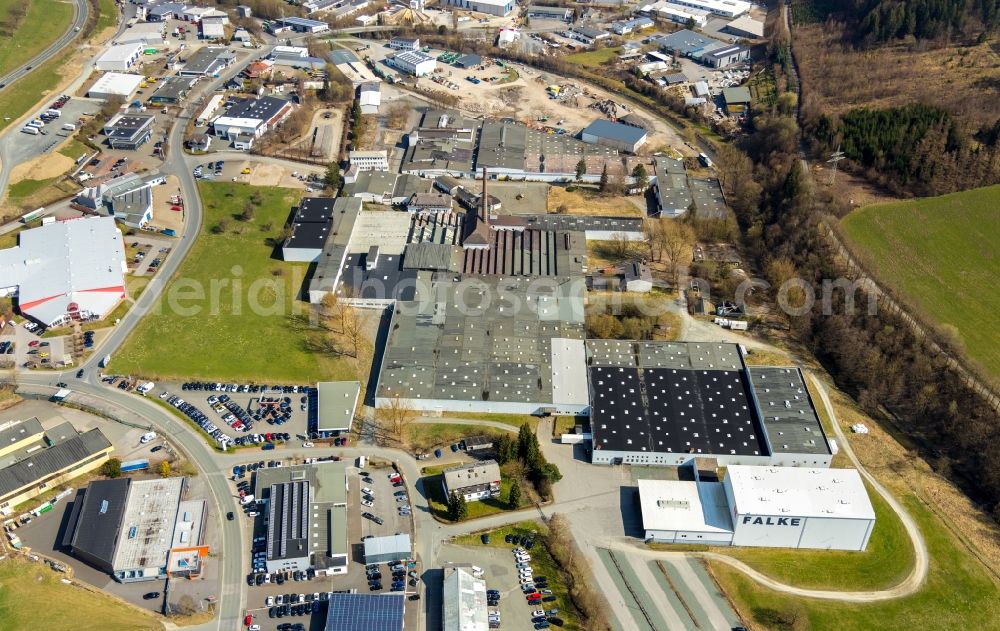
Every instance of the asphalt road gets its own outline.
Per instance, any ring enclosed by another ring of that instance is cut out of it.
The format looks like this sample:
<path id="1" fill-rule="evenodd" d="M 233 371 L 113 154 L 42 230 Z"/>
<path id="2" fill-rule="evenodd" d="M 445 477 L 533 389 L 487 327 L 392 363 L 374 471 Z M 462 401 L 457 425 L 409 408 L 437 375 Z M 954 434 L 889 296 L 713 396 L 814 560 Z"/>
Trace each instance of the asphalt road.
<path id="1" fill-rule="evenodd" d="M 25 76 L 38 66 L 44 63 L 57 54 L 74 40 L 82 29 L 88 18 L 90 9 L 88 0 L 74 0 L 74 18 L 71 24 L 59 39 L 55 41 L 38 55 L 16 69 L 4 76 L 0 77 L 1 91 L 7 89 L 12 83 Z"/>

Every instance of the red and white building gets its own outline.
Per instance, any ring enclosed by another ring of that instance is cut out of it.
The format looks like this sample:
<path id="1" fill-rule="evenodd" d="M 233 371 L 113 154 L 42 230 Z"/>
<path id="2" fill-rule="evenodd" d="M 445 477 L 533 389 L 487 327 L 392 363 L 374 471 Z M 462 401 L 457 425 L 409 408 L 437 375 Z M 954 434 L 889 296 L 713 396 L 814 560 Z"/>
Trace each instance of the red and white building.
<path id="1" fill-rule="evenodd" d="M 22 232 L 17 247 L 0 250 L 0 296 L 16 296 L 20 313 L 49 327 L 66 324 L 73 320 L 84 320 L 104 317 L 113 310 L 126 295 L 124 278 L 127 271 L 123 238 L 113 217 L 84 217 L 78 219 L 56 222 Z"/>

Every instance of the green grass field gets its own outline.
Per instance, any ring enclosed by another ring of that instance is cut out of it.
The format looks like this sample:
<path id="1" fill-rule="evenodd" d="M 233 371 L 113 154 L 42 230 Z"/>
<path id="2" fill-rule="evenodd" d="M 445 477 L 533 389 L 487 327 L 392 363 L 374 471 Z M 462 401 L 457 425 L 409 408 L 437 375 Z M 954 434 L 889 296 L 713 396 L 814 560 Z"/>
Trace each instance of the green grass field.
<path id="1" fill-rule="evenodd" d="M 114 0 L 99 0 L 99 14 L 95 29 L 96 34 L 106 28 L 116 26 L 118 18 L 118 12 Z"/>
<path id="2" fill-rule="evenodd" d="M 879 277 L 901 294 L 918 310 L 940 325 L 955 327 L 968 356 L 980 364 L 996 378 L 1000 378 L 1000 345 L 996 344 L 996 332 L 1000 325 L 1000 292 L 996 291 L 996 279 L 1000 272 L 1000 192 L 999 185 L 939 197 L 870 206 L 854 211 L 842 220 L 841 225 L 851 246 Z"/>
<path id="3" fill-rule="evenodd" d="M 72 22 L 73 8 L 71 4 L 57 0 L 35 0 L 29 2 L 27 12 L 12 37 L 0 37 L 0 76 L 29 61 L 62 35 Z M 6 20 L 12 7 L 23 4 L 20 0 L 0 0 L 0 20 Z"/>
<path id="4" fill-rule="evenodd" d="M 149 614 L 137 608 L 128 606 L 100 592 L 90 592 L 78 587 L 61 583 L 62 574 L 56 573 L 40 562 L 31 562 L 17 558 L 9 558 L 0 563 L 0 630 L 43 629 L 54 631 L 132 631 L 162 629 L 162 625 Z"/>
<path id="5" fill-rule="evenodd" d="M 199 188 L 204 208 L 204 225 L 201 235 L 159 302 L 133 332 L 123 349 L 116 353 L 111 369 L 120 373 L 138 374 L 159 379 L 215 379 L 229 381 L 273 381 L 291 383 L 310 383 L 318 380 L 357 378 L 349 359 L 316 350 L 321 333 L 307 323 L 307 305 L 297 299 L 307 273 L 307 264 L 282 262 L 268 240 L 280 231 L 301 193 L 292 189 L 255 187 L 231 183 L 201 183 Z M 253 220 L 245 222 L 234 219 L 255 192 L 262 198 Z M 218 235 L 215 230 L 225 223 L 225 229 Z"/>
<path id="6" fill-rule="evenodd" d="M 841 590 L 867 590 L 884 589 L 896 585 L 906 577 L 914 564 L 914 551 L 900 520 L 883 499 L 868 488 L 869 495 L 876 513 L 876 524 L 865 552 L 829 551 L 813 551 L 758 548 L 727 548 L 714 550 L 744 562 L 761 572 L 781 582 L 805 588 Z"/>
<path id="7" fill-rule="evenodd" d="M 0 131 L 5 128 L 35 106 L 44 93 L 51 90 L 60 81 L 59 69 L 69 56 L 65 54 L 57 56 L 40 66 L 4 90 L 0 95 L 0 109 L 4 114 L 0 119 Z"/>
<path id="8" fill-rule="evenodd" d="M 589 67 L 596 68 L 616 59 L 622 50 L 619 46 L 618 47 L 605 48 L 567 55 L 564 60 Z"/>
<path id="9" fill-rule="evenodd" d="M 977 560 L 970 557 L 944 525 L 917 499 L 911 495 L 901 499 L 903 503 L 916 520 L 926 540 L 930 558 L 930 568 L 927 581 L 917 593 L 909 597 L 870 604 L 848 604 L 786 596 L 761 587 L 735 570 L 716 562 L 710 562 L 710 566 L 721 586 L 743 616 L 762 628 L 780 631 L 869 631 L 875 629 L 932 629 L 936 631 L 991 630 L 1000 629 L 1000 591 Z"/>

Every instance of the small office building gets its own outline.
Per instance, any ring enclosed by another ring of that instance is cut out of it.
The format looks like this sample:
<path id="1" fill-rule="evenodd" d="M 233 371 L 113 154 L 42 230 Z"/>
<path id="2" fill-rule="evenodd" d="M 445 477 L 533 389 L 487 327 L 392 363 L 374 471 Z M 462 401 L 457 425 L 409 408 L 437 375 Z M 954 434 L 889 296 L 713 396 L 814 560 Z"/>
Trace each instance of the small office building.
<path id="1" fill-rule="evenodd" d="M 151 138 L 154 116 L 146 114 L 117 114 L 104 125 L 103 131 L 107 138 L 108 145 L 113 149 L 136 150 Z"/>
<path id="2" fill-rule="evenodd" d="M 324 432 L 347 432 L 351 429 L 360 394 L 360 381 L 343 381 L 341 382 L 319 382 L 316 387 L 317 405 L 317 431 Z"/>
<path id="3" fill-rule="evenodd" d="M 501 474 L 499 466 L 495 460 L 487 460 L 485 461 L 451 467 L 443 472 L 443 487 L 446 497 L 450 497 L 452 493 L 457 493 L 467 501 L 473 501 L 500 496 Z"/>
<path id="4" fill-rule="evenodd" d="M 419 38 L 394 37 L 390 39 L 388 46 L 390 49 L 398 51 L 420 51 L 420 42 Z"/>

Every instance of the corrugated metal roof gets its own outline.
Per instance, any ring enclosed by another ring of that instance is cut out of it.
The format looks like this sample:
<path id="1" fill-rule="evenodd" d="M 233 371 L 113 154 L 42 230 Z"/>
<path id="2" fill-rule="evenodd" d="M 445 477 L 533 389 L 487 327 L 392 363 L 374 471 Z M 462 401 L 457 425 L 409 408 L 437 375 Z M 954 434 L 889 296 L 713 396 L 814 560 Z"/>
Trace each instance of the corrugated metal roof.
<path id="1" fill-rule="evenodd" d="M 111 444 L 99 429 L 96 428 L 31 455 L 18 462 L 0 470 L 0 498 L 3 498 L 28 486 L 47 476 L 68 468 L 112 446 Z"/>

